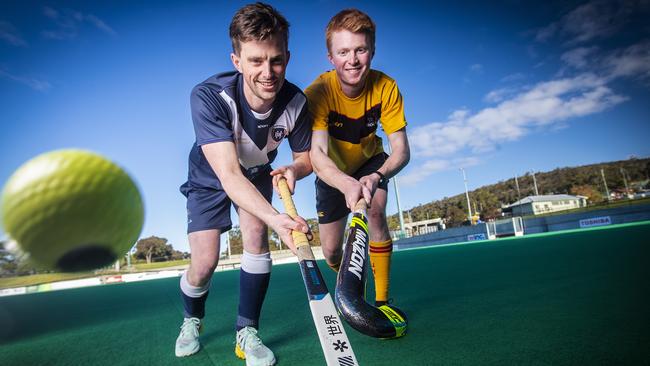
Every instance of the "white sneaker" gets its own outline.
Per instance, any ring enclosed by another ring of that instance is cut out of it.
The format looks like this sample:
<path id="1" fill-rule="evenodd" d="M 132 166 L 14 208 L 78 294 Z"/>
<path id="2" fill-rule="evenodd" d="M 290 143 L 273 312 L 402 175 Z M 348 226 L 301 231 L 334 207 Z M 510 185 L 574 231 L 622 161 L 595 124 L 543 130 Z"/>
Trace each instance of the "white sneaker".
<path id="1" fill-rule="evenodd" d="M 261 340 L 257 335 L 257 329 L 250 327 L 245 327 L 238 331 L 236 335 L 236 341 L 235 354 L 241 359 L 246 359 L 246 366 L 270 366 L 274 365 L 276 361 L 273 352 L 263 344 Z"/>
<path id="2" fill-rule="evenodd" d="M 180 328 L 181 330 L 176 342 L 175 349 L 175 355 L 178 357 L 183 357 L 192 355 L 198 352 L 200 348 L 199 335 L 201 328 L 201 323 L 200 319 L 193 317 L 189 318 L 185 318 Z"/>

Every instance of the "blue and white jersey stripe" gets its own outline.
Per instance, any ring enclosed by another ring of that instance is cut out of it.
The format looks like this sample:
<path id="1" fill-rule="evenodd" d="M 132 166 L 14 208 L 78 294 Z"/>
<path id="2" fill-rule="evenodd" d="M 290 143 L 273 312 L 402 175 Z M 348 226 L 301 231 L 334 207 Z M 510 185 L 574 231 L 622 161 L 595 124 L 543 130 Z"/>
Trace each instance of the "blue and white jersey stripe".
<path id="1" fill-rule="evenodd" d="M 191 108 L 196 140 L 189 155 L 189 172 L 187 186 L 201 188 L 221 188 L 221 185 L 199 146 L 222 141 L 232 141 L 235 145 L 242 170 L 251 178 L 257 171 L 266 170 L 276 157 L 278 148 L 284 138 L 288 139 L 291 150 L 295 152 L 309 151 L 311 134 L 311 120 L 309 116 L 306 97 L 299 88 L 289 82 L 285 81 L 276 98 L 270 114 L 262 119 L 251 110 L 243 94 L 243 78 L 239 72 L 229 72 L 212 76 L 194 88 L 191 95 Z"/>

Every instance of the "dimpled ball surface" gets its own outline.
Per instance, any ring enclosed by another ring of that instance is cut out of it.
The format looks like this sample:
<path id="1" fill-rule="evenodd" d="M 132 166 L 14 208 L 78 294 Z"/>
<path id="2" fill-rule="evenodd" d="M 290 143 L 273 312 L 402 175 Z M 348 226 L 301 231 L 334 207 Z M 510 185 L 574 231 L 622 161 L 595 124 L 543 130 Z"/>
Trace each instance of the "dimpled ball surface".
<path id="1" fill-rule="evenodd" d="M 142 229 L 144 214 L 143 204 L 138 188 L 128 174 L 117 165 L 97 154 L 81 150 L 59 150 L 37 156 L 23 165 L 10 178 L 2 191 L 2 212 L 4 229 L 34 263 L 44 267 L 66 271 L 73 271 L 93 269 L 110 264 L 129 250 L 137 239 Z"/>

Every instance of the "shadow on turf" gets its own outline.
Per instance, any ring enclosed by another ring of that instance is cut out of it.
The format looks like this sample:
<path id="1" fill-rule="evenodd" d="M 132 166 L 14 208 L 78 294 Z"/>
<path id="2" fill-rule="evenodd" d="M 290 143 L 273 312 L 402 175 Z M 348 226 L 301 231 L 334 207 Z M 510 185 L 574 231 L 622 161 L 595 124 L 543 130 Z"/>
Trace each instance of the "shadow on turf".
<path id="1" fill-rule="evenodd" d="M 174 314 L 178 313 L 178 324 L 170 324 L 169 331 L 175 333 L 182 320 L 182 307 L 178 290 L 178 278 L 165 279 L 58 291 L 47 292 L 0 298 L 0 344 L 10 343 L 23 339 L 46 335 L 52 332 L 71 330 L 105 324 L 129 322 L 159 316 L 170 316 L 175 318 Z M 214 291 L 213 301 L 216 301 L 222 291 L 233 291 L 227 288 Z M 217 334 L 228 333 L 225 329 Z M 213 307 L 209 300 L 208 307 Z M 216 318 L 220 315 L 213 313 Z"/>

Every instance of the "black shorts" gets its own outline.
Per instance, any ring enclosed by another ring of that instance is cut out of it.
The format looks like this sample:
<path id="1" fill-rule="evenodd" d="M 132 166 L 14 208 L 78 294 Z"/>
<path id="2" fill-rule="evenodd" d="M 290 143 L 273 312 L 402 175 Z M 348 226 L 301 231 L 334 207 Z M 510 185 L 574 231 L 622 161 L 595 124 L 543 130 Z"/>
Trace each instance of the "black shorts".
<path id="1" fill-rule="evenodd" d="M 338 190 L 330 186 L 323 181 L 317 178 L 315 182 L 316 190 L 316 205 L 319 223 L 324 224 L 336 221 L 348 215 L 351 211 L 347 208 L 344 195 Z M 351 176 L 357 180 L 379 169 L 384 163 L 389 156 L 385 153 L 381 153 L 374 156 L 370 159 L 355 172 Z M 387 191 L 388 185 L 388 178 L 378 186 L 378 189 L 382 189 Z"/>

